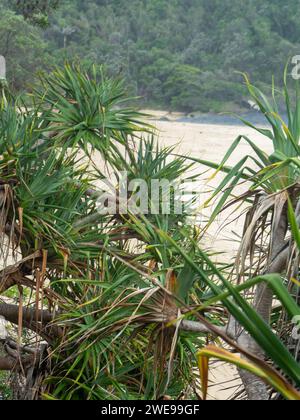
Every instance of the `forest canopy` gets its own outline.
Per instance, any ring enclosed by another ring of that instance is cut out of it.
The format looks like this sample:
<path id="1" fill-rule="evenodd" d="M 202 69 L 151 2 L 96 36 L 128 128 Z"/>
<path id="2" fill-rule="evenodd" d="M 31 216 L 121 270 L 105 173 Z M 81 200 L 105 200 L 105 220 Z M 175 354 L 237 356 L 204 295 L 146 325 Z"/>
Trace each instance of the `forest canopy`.
<path id="1" fill-rule="evenodd" d="M 277 0 L 130 0 L 102 0 L 20 1 L 9 2 L 0 0 L 2 11 L 0 19 L 0 54 L 5 56 L 8 62 L 9 78 L 16 90 L 22 89 L 31 82 L 34 73 L 41 69 L 48 69 L 55 65 L 60 65 L 67 59 L 77 59 L 88 66 L 92 63 L 105 63 L 112 75 L 122 75 L 126 80 L 130 95 L 141 96 L 144 103 L 150 106 L 188 112 L 201 111 L 201 112 L 235 110 L 243 105 L 246 94 L 240 84 L 241 76 L 236 72 L 247 72 L 258 86 L 265 84 L 270 85 L 271 74 L 280 82 L 284 65 L 291 55 L 300 54 L 300 12 L 298 0 L 288 0 L 284 2 Z"/>

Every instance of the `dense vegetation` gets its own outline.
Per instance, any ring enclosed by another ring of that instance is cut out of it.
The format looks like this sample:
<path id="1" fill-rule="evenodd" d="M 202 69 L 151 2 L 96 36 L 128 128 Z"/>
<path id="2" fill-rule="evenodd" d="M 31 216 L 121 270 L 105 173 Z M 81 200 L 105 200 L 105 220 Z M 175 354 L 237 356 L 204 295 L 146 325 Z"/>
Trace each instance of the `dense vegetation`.
<path id="1" fill-rule="evenodd" d="M 67 65 L 41 79 L 33 96 L 15 99 L 5 87 L 1 90 L 0 124 L 0 220 L 2 267 L 0 274 L 0 317 L 6 321 L 0 332 L 0 371 L 11 371 L 12 389 L 3 388 L 4 394 L 19 399 L 99 400 L 138 399 L 198 399 L 207 397 L 209 358 L 217 358 L 238 366 L 243 388 L 235 397 L 264 400 L 282 398 L 300 400 L 299 340 L 297 322 L 300 318 L 299 295 L 299 253 L 300 245 L 299 220 L 300 93 L 293 110 L 287 88 L 284 93 L 289 120 L 287 127 L 277 112 L 276 102 L 268 103 L 264 95 L 246 80 L 250 94 L 270 123 L 270 130 L 260 130 L 273 145 L 274 153 L 268 157 L 250 139 L 244 138 L 255 151 L 254 166 L 249 164 L 247 155 L 233 168 L 226 166 L 227 159 L 243 138 L 236 140 L 220 164 L 194 160 L 195 173 L 203 173 L 204 165 L 225 173 L 224 179 L 211 198 L 220 198 L 208 223 L 199 225 L 193 201 L 186 203 L 181 213 L 173 212 L 181 200 L 175 192 L 181 179 L 190 180 L 191 158 L 173 156 L 172 150 L 158 147 L 151 127 L 142 122 L 144 117 L 128 106 L 121 83 L 106 76 L 102 69 L 95 67 L 89 75 L 80 67 Z M 240 216 L 240 202 L 248 205 L 248 211 L 241 246 L 234 265 L 214 263 L 212 252 L 203 248 L 208 227 L 225 207 L 232 206 Z M 166 194 L 145 198 L 136 180 L 142 180 L 150 192 L 153 180 L 173 181 L 169 212 L 161 212 L 166 202 Z M 246 180 L 249 187 L 248 193 L 237 196 L 235 187 Z M 103 211 L 112 198 L 118 204 L 112 213 Z M 143 212 L 142 199 L 159 212 Z M 125 204 L 136 203 L 125 213 L 120 200 L 125 196 Z M 125 170 L 131 184 L 124 184 L 121 177 Z M 202 391 L 196 371 L 197 363 L 200 369 Z M 110 177 L 101 190 L 105 174 Z"/>
<path id="2" fill-rule="evenodd" d="M 66 1 L 46 0 L 12 1 L 0 0 L 3 9 L 0 31 L 1 53 L 6 56 L 9 68 L 8 82 L 0 80 L 0 398 L 66 400 L 207 399 L 209 390 L 209 358 L 237 365 L 240 384 L 233 398 L 255 400 L 281 399 L 300 400 L 300 298 L 299 265 L 300 243 L 300 89 L 297 83 L 289 90 L 289 66 L 281 85 L 267 90 L 267 95 L 244 74 L 244 88 L 267 122 L 268 128 L 257 128 L 245 121 L 269 141 L 273 150 L 269 156 L 250 138 L 241 135 L 234 141 L 221 162 L 209 162 L 193 157 L 179 156 L 157 144 L 156 132 L 133 106 L 124 87 L 143 96 L 145 103 L 189 111 L 233 108 L 243 103 L 244 91 L 236 88 L 234 70 L 247 68 L 261 86 L 272 72 L 278 76 L 277 60 L 285 62 L 288 51 L 297 51 L 297 21 L 299 12 L 294 1 L 286 8 L 278 3 L 227 1 L 144 1 Z M 229 207 L 238 219 L 245 216 L 239 251 L 231 264 L 204 247 L 211 224 Z M 203 175 L 212 178 L 222 174 L 220 184 L 200 207 L 212 208 L 208 220 L 198 221 L 198 194 L 184 204 L 182 213 L 174 211 L 182 203 L 178 193 L 182 179 L 203 181 Z M 252 148 L 252 154 L 228 167 L 228 160 L 243 141 Z M 145 194 L 153 191 L 153 180 L 173 183 L 168 195 L 158 190 L 158 195 Z M 33 84 L 34 71 L 49 68 L 71 56 L 76 63 L 61 65 L 51 72 L 43 72 Z M 115 211 L 105 212 L 105 206 L 115 201 Z M 29 82 L 31 86 L 29 93 L 17 95 Z M 106 61 L 107 69 L 92 64 Z M 123 182 L 124 171 L 129 182 Z M 167 203 L 170 211 L 163 212 Z"/>
<path id="3" fill-rule="evenodd" d="M 232 0 L 120 0 L 108 1 L 104 0 L 18 1 L 10 2 L 0 0 L 0 3 L 24 15 L 26 20 L 5 10 L 0 16 L 0 53 L 8 58 L 10 77 L 16 88 L 20 89 L 31 81 L 36 70 L 49 67 L 54 64 L 62 64 L 63 60 L 78 57 L 83 63 L 106 63 L 112 75 L 120 74 L 125 77 L 131 94 L 143 96 L 146 105 L 186 111 L 223 111 L 242 106 L 246 95 L 239 82 L 241 77 L 235 71 L 247 71 L 258 84 L 269 83 L 272 74 L 280 81 L 283 67 L 290 55 L 300 53 L 300 12 L 298 0 L 254 0 L 250 1 Z M 49 25 L 45 30 L 46 14 L 56 5 L 60 6 L 48 18 Z M 34 22 L 42 24 L 44 29 L 33 27 Z"/>

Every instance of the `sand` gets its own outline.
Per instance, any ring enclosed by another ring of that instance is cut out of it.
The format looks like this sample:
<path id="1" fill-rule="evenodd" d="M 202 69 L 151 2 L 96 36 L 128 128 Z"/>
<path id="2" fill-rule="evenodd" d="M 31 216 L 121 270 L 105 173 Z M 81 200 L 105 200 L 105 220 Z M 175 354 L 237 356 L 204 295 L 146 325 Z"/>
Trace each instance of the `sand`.
<path id="1" fill-rule="evenodd" d="M 238 136 L 242 135 L 247 137 L 253 141 L 262 149 L 268 153 L 272 152 L 272 144 L 270 140 L 251 128 L 240 126 L 212 125 L 192 123 L 184 123 L 176 121 L 177 114 L 170 116 L 168 113 L 168 117 L 173 121 L 152 120 L 151 122 L 159 131 L 159 143 L 166 146 L 176 146 L 176 153 L 186 155 L 195 158 L 212 161 L 217 163 L 221 162 L 227 151 Z M 211 227 L 207 236 L 207 245 L 227 254 L 227 258 L 233 256 L 238 247 L 238 237 L 241 235 L 244 218 L 236 219 L 241 210 L 234 212 L 238 208 L 233 208 L 224 213 Z M 200 177 L 201 191 L 201 203 L 204 203 L 212 195 L 207 191 L 213 191 L 225 175 L 220 174 L 213 179 L 210 179 L 212 174 L 216 171 L 211 170 L 208 174 L 205 174 Z M 234 165 L 240 161 L 245 155 L 255 155 L 245 140 L 242 140 L 239 146 L 231 155 L 228 161 L 228 165 Z M 199 212 L 204 225 L 207 219 L 212 213 L 213 206 L 204 210 L 200 208 Z M 198 173 L 203 173 L 207 168 L 197 163 L 195 169 Z M 236 192 L 241 193 L 247 189 L 247 185 L 243 184 L 237 187 Z M 249 158 L 248 165 L 253 166 Z M 155 118 L 159 115 L 156 111 Z"/>

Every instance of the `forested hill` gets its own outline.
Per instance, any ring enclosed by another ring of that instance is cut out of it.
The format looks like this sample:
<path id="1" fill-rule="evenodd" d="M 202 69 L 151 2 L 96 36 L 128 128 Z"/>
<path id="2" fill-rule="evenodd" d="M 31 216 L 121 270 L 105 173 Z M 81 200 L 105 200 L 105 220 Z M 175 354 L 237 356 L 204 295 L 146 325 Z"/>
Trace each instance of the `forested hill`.
<path id="1" fill-rule="evenodd" d="M 36 69 L 50 66 L 76 56 L 84 63 L 105 63 L 111 72 L 124 75 L 132 95 L 141 95 L 146 105 L 186 111 L 212 111 L 229 110 L 241 105 L 245 96 L 237 71 L 247 71 L 255 82 L 270 83 L 272 74 L 279 80 L 289 56 L 300 53 L 300 13 L 299 0 L 87 0 L 61 0 L 58 8 L 50 15 L 48 28 L 42 29 L 10 11 L 4 11 L 6 0 L 0 0 L 3 10 L 0 16 L 0 53 L 6 56 L 9 64 L 10 76 L 16 88 L 21 89 L 25 81 L 30 81 L 33 73 Z"/>

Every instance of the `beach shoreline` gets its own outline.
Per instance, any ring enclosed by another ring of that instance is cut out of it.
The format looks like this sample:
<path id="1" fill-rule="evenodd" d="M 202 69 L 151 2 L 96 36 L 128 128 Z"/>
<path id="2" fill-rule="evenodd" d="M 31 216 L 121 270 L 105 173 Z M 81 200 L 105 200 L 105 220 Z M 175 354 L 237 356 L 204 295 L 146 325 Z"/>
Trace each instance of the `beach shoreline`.
<path id="1" fill-rule="evenodd" d="M 193 124 L 218 125 L 227 126 L 237 126 L 241 127 L 244 126 L 244 121 L 247 121 L 256 126 L 266 127 L 266 120 L 263 114 L 255 110 L 250 110 L 241 109 L 237 112 L 217 113 L 210 112 L 206 113 L 197 112 L 191 113 L 177 112 L 165 110 L 142 109 L 141 112 L 149 116 L 149 120 L 165 122 L 190 123 Z M 287 117 L 283 114 L 283 117 L 286 121 Z"/>

